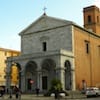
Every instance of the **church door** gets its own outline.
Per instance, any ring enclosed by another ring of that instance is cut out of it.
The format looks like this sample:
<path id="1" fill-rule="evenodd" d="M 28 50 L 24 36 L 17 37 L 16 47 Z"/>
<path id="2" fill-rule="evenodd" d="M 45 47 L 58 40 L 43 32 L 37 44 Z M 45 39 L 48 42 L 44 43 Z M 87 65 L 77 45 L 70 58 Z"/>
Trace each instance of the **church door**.
<path id="1" fill-rule="evenodd" d="M 33 61 L 29 61 L 26 65 L 25 74 L 26 81 L 25 79 L 26 82 L 25 83 L 26 87 L 25 85 L 26 92 L 31 92 L 36 89 L 37 83 L 37 70 L 36 72 L 37 68 L 37 64 Z"/>
<path id="2" fill-rule="evenodd" d="M 31 90 L 31 79 L 29 79 L 31 78 L 27 79 L 27 86 L 28 90 Z"/>
<path id="3" fill-rule="evenodd" d="M 43 90 L 47 90 L 48 85 L 47 84 L 47 76 L 43 76 L 42 79 L 42 88 Z"/>

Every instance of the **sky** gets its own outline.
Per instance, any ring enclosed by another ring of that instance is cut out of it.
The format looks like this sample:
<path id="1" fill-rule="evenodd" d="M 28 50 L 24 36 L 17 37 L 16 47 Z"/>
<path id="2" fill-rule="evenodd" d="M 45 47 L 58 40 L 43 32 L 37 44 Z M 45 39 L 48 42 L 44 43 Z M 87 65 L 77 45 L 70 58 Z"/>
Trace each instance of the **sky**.
<path id="1" fill-rule="evenodd" d="M 46 7 L 46 14 L 49 16 L 55 17 L 63 19 L 72 21 L 76 23 L 81 26 L 83 26 L 83 8 L 86 7 L 93 5 L 98 5 L 96 6 L 100 7 L 100 0 L 0 0 L 0 47 L 3 48 L 18 50 L 22 49 L 21 48 L 21 36 L 20 38 L 19 33 L 33 22 L 41 16 L 44 12 L 43 8 Z"/>

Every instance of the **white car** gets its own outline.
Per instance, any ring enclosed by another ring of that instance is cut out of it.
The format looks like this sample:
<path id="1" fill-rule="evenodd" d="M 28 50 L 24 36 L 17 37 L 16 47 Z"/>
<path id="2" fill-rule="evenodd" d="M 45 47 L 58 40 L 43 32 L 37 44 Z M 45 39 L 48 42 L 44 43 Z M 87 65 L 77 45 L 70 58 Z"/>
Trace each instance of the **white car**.
<path id="1" fill-rule="evenodd" d="M 90 87 L 86 89 L 86 95 L 87 97 L 94 96 L 100 96 L 100 89 L 96 87 Z"/>

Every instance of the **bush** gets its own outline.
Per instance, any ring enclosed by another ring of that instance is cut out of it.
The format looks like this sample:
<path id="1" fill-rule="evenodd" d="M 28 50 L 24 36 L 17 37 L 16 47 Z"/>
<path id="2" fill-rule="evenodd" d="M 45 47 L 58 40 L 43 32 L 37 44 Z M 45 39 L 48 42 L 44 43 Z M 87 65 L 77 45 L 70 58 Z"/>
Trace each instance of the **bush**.
<path id="1" fill-rule="evenodd" d="M 55 93 L 55 91 L 58 91 L 60 93 L 65 93 L 66 96 L 68 96 L 68 93 L 66 91 L 62 90 L 62 85 L 60 80 L 55 78 L 51 81 L 51 86 L 48 92 L 45 93 L 44 96 L 50 96 L 52 94 L 50 93 Z"/>
<path id="2" fill-rule="evenodd" d="M 62 90 L 62 86 L 61 81 L 55 78 L 55 80 L 54 78 L 51 82 L 51 86 L 50 90 L 60 90 L 58 91 Z"/>

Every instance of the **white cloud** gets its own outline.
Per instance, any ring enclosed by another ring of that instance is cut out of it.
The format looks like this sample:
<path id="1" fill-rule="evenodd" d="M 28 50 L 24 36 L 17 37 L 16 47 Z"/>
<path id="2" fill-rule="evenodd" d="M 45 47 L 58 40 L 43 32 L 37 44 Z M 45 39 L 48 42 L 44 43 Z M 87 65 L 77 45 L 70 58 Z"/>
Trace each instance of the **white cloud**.
<path id="1" fill-rule="evenodd" d="M 100 0 L 94 0 L 94 3 L 93 4 L 100 8 Z"/>

